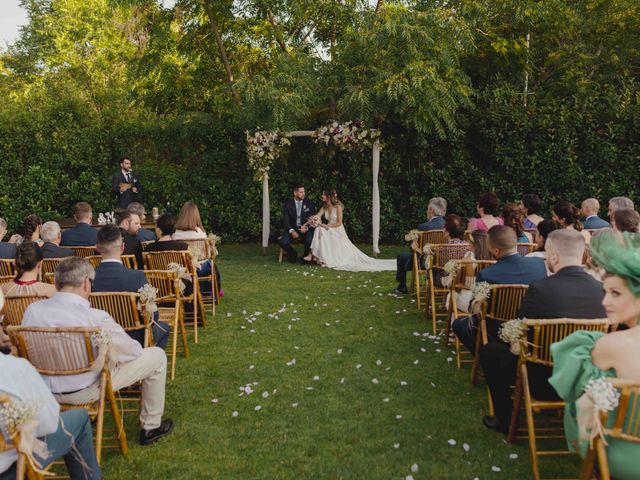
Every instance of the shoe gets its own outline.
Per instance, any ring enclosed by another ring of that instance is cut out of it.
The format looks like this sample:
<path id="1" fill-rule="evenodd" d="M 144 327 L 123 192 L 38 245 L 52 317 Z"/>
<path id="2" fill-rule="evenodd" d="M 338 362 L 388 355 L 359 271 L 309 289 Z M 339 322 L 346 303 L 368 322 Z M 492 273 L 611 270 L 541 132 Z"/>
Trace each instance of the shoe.
<path id="1" fill-rule="evenodd" d="M 408 294 L 408 289 L 405 287 L 398 286 L 398 287 L 392 290 L 392 293 L 405 295 L 403 294 Z"/>
<path id="2" fill-rule="evenodd" d="M 174 422 L 170 419 L 167 419 L 162 421 L 160 426 L 158 428 L 147 430 L 142 429 L 140 433 L 140 445 L 148 445 L 153 443 L 164 436 L 168 435 L 172 431 L 174 426 Z"/>
<path id="3" fill-rule="evenodd" d="M 507 434 L 509 429 L 507 425 L 502 424 L 499 419 L 495 416 L 484 416 L 482 420 L 484 426 L 500 433 Z"/>

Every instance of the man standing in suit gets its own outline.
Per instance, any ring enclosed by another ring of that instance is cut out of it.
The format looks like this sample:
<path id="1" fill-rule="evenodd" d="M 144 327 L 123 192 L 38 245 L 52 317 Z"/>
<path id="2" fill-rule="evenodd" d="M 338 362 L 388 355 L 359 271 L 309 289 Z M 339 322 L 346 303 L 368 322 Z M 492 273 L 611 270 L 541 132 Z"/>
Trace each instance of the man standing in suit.
<path id="1" fill-rule="evenodd" d="M 114 225 L 106 225 L 99 230 L 97 246 L 103 260 L 95 270 L 95 277 L 92 292 L 127 292 L 138 293 L 139 289 L 149 283 L 143 271 L 126 268 L 122 263 L 121 256 L 124 250 L 124 244 L 121 229 Z M 152 326 L 153 337 L 157 346 L 164 349 L 169 339 L 170 328 L 168 324 L 157 321 L 157 311 L 154 315 L 154 322 Z M 132 332 L 131 336 L 137 340 L 144 346 L 144 332 L 140 331 L 139 336 L 137 332 Z"/>
<path id="2" fill-rule="evenodd" d="M 545 246 L 547 267 L 554 274 L 530 286 L 524 297 L 517 318 L 540 319 L 568 318 L 581 319 L 598 319 L 607 317 L 602 302 L 604 295 L 602 283 L 587 273 L 582 265 L 582 259 L 585 247 L 584 237 L 578 231 L 567 229 L 553 231 L 548 237 Z M 517 356 L 511 353 L 508 344 L 501 342 L 491 342 L 481 347 L 480 360 L 493 401 L 495 417 L 483 417 L 484 426 L 507 434 L 513 406 L 510 387 L 515 383 L 517 363 Z M 530 365 L 528 371 L 530 387 L 538 399 L 557 400 L 557 394 L 548 382 L 553 368 L 537 365 Z"/>
<path id="3" fill-rule="evenodd" d="M 130 203 L 138 201 L 138 196 L 141 190 L 140 180 L 133 173 L 131 167 L 131 160 L 125 157 L 120 160 L 120 170 L 113 175 L 112 180 L 112 190 L 115 195 L 117 200 L 116 205 L 116 209 L 126 209 Z"/>
<path id="4" fill-rule="evenodd" d="M 291 246 L 293 239 L 300 239 L 304 244 L 304 251 L 303 256 L 308 256 L 315 229 L 306 225 L 308 218 L 315 214 L 315 206 L 313 202 L 305 198 L 305 187 L 301 184 L 297 184 L 293 189 L 293 198 L 286 201 L 283 208 L 283 220 L 284 232 L 279 242 L 280 247 L 285 251 L 290 262 L 295 262 L 297 258 L 297 253 Z"/>
<path id="5" fill-rule="evenodd" d="M 117 224 L 121 231 L 124 243 L 124 249 L 123 253 L 126 255 L 135 255 L 137 265 L 138 269 L 143 269 L 142 246 L 137 234 L 141 227 L 140 217 L 136 214 L 125 211 L 118 215 L 117 220 Z"/>
<path id="6" fill-rule="evenodd" d="M 479 272 L 476 278 L 476 283 L 485 282 L 492 284 L 520 284 L 529 285 L 548 277 L 544 261 L 540 258 L 524 257 L 517 252 L 517 236 L 515 230 L 509 226 L 497 225 L 489 229 L 488 240 L 490 251 L 498 261 Z M 458 338 L 467 348 L 470 352 L 474 353 L 477 329 L 477 320 L 475 316 L 457 318 L 452 324 L 452 328 Z M 498 325 L 488 323 L 487 327 L 490 339 L 496 340 Z"/>
<path id="7" fill-rule="evenodd" d="M 610 224 L 598 216 L 598 212 L 600 208 L 600 205 L 597 199 L 593 198 L 588 198 L 583 201 L 581 205 L 581 212 L 585 219 L 583 223 L 584 228 L 589 230 L 607 228 L 611 228 Z"/>
<path id="8" fill-rule="evenodd" d="M 9 242 L 2 242 L 2 240 L 6 234 L 7 228 L 7 224 L 5 218 L 0 218 L 0 258 L 5 259 L 15 259 L 16 255 L 16 248 L 15 241 L 19 236 L 15 235 L 11 238 Z"/>
<path id="9" fill-rule="evenodd" d="M 419 224 L 417 230 L 422 231 L 439 230 L 444 229 L 445 222 L 444 218 L 447 208 L 447 201 L 441 197 L 434 197 L 429 200 L 427 211 L 427 222 Z M 412 253 L 402 253 L 397 256 L 397 261 L 396 280 L 399 284 L 393 291 L 393 293 L 400 294 L 407 294 L 408 290 L 406 284 L 406 274 L 411 268 Z"/>
<path id="10" fill-rule="evenodd" d="M 48 221 L 43 224 L 41 228 L 40 236 L 44 243 L 41 249 L 44 258 L 63 258 L 75 255 L 72 250 L 65 248 L 59 246 L 61 239 L 61 230 L 59 224 L 53 221 Z"/>
<path id="11" fill-rule="evenodd" d="M 66 230 L 62 233 L 61 242 L 61 246 L 95 246 L 97 241 L 97 231 L 92 226 L 92 209 L 89 203 L 83 202 L 78 202 L 73 207 L 73 215 L 77 223 L 74 227 Z"/>

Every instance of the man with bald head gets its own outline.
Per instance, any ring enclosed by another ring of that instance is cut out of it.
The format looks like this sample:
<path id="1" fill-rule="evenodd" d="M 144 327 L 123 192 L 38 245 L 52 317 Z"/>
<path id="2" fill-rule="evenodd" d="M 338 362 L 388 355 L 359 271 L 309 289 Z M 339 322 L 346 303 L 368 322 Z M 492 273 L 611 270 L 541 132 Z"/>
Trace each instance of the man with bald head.
<path id="1" fill-rule="evenodd" d="M 554 274 L 531 285 L 526 293 L 517 316 L 518 318 L 539 319 L 567 318 L 584 319 L 606 318 L 606 313 L 602 305 L 603 294 L 603 284 L 587 273 L 582 265 L 582 260 L 585 248 L 584 238 L 579 232 L 569 229 L 562 229 L 550 232 L 545 245 L 547 267 Z M 483 417 L 483 425 L 506 434 L 510 420 L 512 407 L 510 387 L 515 383 L 517 357 L 511 353 L 506 343 L 495 341 L 481 347 L 480 360 L 493 401 L 495 417 Z M 557 399 L 555 391 L 547 382 L 551 374 L 551 368 L 537 365 L 528 366 L 530 388 L 537 398 L 553 400 Z"/>
<path id="2" fill-rule="evenodd" d="M 484 282 L 491 284 L 522 284 L 529 285 L 546 278 L 547 274 L 544 261 L 540 258 L 524 257 L 517 252 L 517 235 L 514 229 L 508 226 L 496 225 L 489 230 L 488 236 L 489 250 L 497 260 L 496 264 L 487 267 L 478 273 L 475 283 Z M 457 319 L 452 323 L 452 328 L 459 340 L 474 354 L 475 348 L 477 325 L 477 318 L 472 316 Z M 487 322 L 488 336 L 497 338 L 498 324 L 494 322 Z"/>
<path id="3" fill-rule="evenodd" d="M 600 205 L 597 199 L 593 198 L 588 198 L 583 201 L 581 205 L 581 212 L 585 219 L 583 223 L 584 228 L 590 230 L 605 228 L 610 228 L 610 224 L 598 216 Z"/>

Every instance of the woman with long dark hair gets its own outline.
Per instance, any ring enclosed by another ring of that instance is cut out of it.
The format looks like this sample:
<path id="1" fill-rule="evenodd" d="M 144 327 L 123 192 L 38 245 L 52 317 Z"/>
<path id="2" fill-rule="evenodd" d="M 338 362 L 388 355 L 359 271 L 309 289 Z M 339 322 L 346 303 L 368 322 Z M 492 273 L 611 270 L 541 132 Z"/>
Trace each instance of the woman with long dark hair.
<path id="1" fill-rule="evenodd" d="M 37 295 L 51 297 L 56 291 L 54 285 L 41 282 L 43 254 L 40 248 L 33 241 L 25 241 L 17 247 L 15 264 L 17 272 L 15 279 L 10 282 L 4 284 L 0 287 L 6 298 Z"/>
<path id="2" fill-rule="evenodd" d="M 591 237 L 590 233 L 585 230 L 580 220 L 581 213 L 579 209 L 569 201 L 557 201 L 552 210 L 552 219 L 558 223 L 561 228 L 567 228 L 579 231 L 584 237 L 586 244 L 589 244 Z"/>

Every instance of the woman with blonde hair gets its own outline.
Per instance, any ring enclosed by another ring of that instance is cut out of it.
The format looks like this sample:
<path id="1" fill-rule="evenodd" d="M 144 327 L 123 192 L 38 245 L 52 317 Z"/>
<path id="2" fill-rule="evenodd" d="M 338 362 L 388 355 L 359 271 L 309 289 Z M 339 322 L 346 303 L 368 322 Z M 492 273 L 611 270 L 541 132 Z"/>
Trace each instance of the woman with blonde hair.
<path id="1" fill-rule="evenodd" d="M 610 322 L 618 327 L 617 331 L 610 333 L 579 331 L 552 345 L 551 350 L 554 362 L 553 375 L 548 381 L 566 403 L 564 423 L 567 442 L 570 449 L 577 450 L 584 458 L 589 441 L 588 433 L 592 426 L 585 422 L 584 410 L 589 400 L 584 388 L 590 380 L 605 377 L 611 377 L 640 382 L 640 271 L 640 234 L 627 232 L 623 234 L 605 231 L 593 237 L 591 243 L 591 255 L 595 263 L 606 272 L 604 279 L 605 296 L 602 302 Z M 640 444 L 609 438 L 606 449 L 611 475 L 617 479 L 640 479 Z M 640 411 L 637 407 L 629 412 L 630 420 L 637 421 Z"/>
<path id="2" fill-rule="evenodd" d="M 198 207 L 194 201 L 188 201 L 183 204 L 175 226 L 175 231 L 171 238 L 174 240 L 197 239 L 206 239 L 207 236 L 202 223 Z"/>

